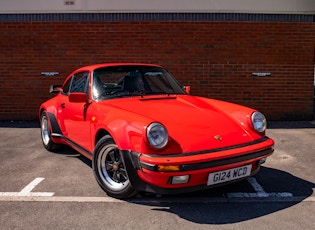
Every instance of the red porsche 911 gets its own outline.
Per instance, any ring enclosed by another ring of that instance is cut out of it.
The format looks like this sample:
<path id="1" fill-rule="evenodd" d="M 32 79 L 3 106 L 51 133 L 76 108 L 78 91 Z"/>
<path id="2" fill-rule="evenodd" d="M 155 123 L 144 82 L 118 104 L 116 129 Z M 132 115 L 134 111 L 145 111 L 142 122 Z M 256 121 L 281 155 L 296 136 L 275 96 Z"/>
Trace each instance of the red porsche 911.
<path id="1" fill-rule="evenodd" d="M 63 144 L 68 145 L 92 161 L 93 170 L 97 181 L 102 189 L 110 196 L 118 198 L 127 198 L 133 196 L 139 191 L 143 191 L 161 194 L 171 194 L 196 191 L 237 181 L 253 175 L 258 172 L 260 165 L 274 152 L 274 141 L 265 135 L 266 123 L 265 116 L 260 112 L 250 108 L 222 101 L 189 95 L 189 87 L 181 87 L 165 68 L 157 65 L 130 63 L 114 63 L 87 66 L 76 70 L 68 76 L 62 86 L 52 86 L 50 91 L 58 94 L 40 106 L 39 112 L 41 127 L 41 136 L 44 147 L 50 151 Z"/>

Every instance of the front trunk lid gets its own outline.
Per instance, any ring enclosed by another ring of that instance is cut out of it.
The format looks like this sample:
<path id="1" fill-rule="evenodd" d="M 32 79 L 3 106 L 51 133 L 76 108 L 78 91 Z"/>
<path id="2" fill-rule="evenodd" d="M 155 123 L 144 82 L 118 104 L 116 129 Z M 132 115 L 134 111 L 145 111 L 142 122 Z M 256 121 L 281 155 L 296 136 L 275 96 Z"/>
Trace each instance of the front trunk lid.
<path id="1" fill-rule="evenodd" d="M 199 99 L 198 97 L 183 95 L 176 96 L 172 95 L 157 95 L 155 96 L 148 96 L 128 98 L 112 100 L 112 106 L 134 113 L 150 118 L 154 122 L 159 122 L 165 126 L 169 133 L 170 141 L 173 145 L 177 145 L 181 152 L 194 152 L 237 145 L 253 141 L 254 139 L 248 131 L 231 117 L 223 111 L 218 110 L 216 106 Z"/>

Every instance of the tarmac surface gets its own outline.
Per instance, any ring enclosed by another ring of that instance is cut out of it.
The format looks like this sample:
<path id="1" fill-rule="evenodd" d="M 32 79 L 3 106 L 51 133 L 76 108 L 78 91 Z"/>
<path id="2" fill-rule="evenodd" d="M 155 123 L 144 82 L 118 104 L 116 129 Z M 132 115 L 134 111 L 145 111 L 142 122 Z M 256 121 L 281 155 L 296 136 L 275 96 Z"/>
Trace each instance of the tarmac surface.
<path id="1" fill-rule="evenodd" d="M 255 176 L 234 184 L 209 190 L 193 193 L 169 196 L 158 196 L 151 194 L 142 194 L 134 198 L 126 200 L 119 200 L 108 197 L 98 185 L 94 177 L 90 161 L 70 148 L 65 148 L 55 153 L 47 152 L 42 145 L 40 137 L 40 131 L 38 122 L 22 121 L 0 121 L 0 219 L 1 229 L 168 229 L 172 228 L 191 229 L 315 229 L 315 121 L 285 122 L 269 122 L 267 135 L 275 140 L 275 151 Z"/>

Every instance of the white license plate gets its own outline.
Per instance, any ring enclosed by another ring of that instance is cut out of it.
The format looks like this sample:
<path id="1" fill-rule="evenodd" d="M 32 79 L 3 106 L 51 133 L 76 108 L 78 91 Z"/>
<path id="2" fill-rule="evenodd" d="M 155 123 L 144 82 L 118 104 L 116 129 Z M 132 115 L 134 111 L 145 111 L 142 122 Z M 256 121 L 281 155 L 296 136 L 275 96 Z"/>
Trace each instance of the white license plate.
<path id="1" fill-rule="evenodd" d="M 226 182 L 238 179 L 249 176 L 251 173 L 251 169 L 252 165 L 247 165 L 245 166 L 239 167 L 221 171 L 216 172 L 212 173 L 209 174 L 208 179 L 207 185 L 212 185 Z"/>

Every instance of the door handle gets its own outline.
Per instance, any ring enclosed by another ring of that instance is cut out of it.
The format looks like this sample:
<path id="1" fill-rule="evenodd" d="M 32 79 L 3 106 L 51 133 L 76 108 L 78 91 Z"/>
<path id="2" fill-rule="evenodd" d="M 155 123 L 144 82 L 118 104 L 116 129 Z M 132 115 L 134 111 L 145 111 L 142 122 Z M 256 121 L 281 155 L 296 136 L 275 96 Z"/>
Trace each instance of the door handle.
<path id="1" fill-rule="evenodd" d="M 66 107 L 64 102 L 63 104 L 62 102 L 61 107 L 64 108 Z"/>

